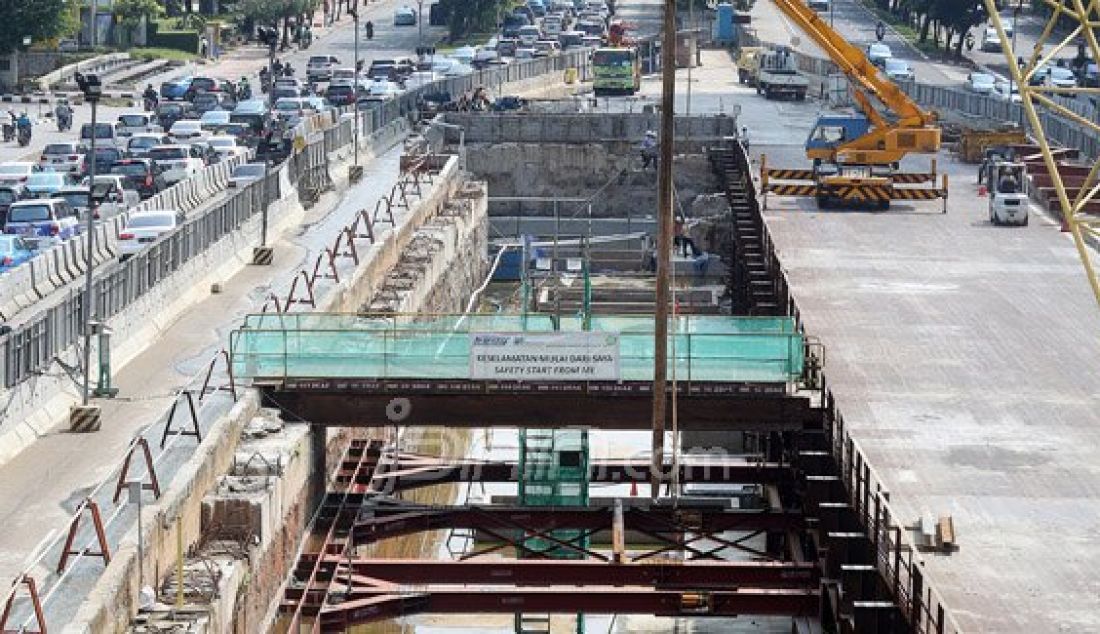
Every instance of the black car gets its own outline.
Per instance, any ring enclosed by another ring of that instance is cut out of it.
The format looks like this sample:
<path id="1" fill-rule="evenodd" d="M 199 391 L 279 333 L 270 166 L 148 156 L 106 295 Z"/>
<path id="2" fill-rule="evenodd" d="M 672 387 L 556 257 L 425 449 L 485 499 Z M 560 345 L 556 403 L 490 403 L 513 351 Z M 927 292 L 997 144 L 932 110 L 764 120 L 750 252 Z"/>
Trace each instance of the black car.
<path id="1" fill-rule="evenodd" d="M 110 166 L 109 173 L 121 175 L 125 177 L 126 184 L 135 189 L 143 200 L 148 198 L 164 190 L 166 186 L 162 171 L 151 158 L 130 158 L 117 161 Z"/>
<path id="2" fill-rule="evenodd" d="M 155 113 L 158 123 L 163 130 L 169 130 L 174 123 L 185 116 L 186 112 L 185 106 L 179 103 L 171 102 L 163 102 L 157 106 Z"/>
<path id="3" fill-rule="evenodd" d="M 209 111 L 216 110 L 221 108 L 221 101 L 219 93 L 199 92 L 194 97 L 191 103 L 191 109 L 192 113 L 199 115 Z"/>
<path id="4" fill-rule="evenodd" d="M 210 93 L 219 91 L 221 87 L 219 81 L 215 79 L 207 77 L 194 77 L 191 81 L 185 94 L 184 99 L 188 101 L 192 101 L 196 95 L 202 92 Z"/>
<path id="5" fill-rule="evenodd" d="M 3 231 L 7 212 L 12 203 L 26 198 L 28 194 L 24 186 L 20 184 L 13 184 L 0 186 L 0 231 Z"/>
<path id="6" fill-rule="evenodd" d="M 105 147 L 95 147 L 94 161 L 96 174 L 106 174 L 114 163 L 127 157 L 126 152 L 114 147 L 109 146 Z M 88 175 L 90 164 L 87 155 L 85 161 L 85 167 L 82 176 Z"/>
<path id="7" fill-rule="evenodd" d="M 338 107 L 348 105 L 352 105 L 356 102 L 357 98 L 355 87 L 350 84 L 338 84 L 334 85 L 330 84 L 324 93 L 324 97 L 333 105 Z"/>

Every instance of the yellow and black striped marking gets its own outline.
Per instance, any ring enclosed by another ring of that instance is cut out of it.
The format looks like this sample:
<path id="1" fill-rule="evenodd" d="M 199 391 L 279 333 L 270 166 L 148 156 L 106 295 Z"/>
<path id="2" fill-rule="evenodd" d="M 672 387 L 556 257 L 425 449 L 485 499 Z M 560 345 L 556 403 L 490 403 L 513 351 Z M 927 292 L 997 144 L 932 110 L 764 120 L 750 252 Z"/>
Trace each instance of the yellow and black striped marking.
<path id="1" fill-rule="evenodd" d="M 891 178 L 895 184 L 917 184 L 929 182 L 934 183 L 937 176 L 935 172 L 925 173 L 903 173 L 899 172 L 893 174 Z"/>
<path id="2" fill-rule="evenodd" d="M 763 189 L 768 192 L 783 196 L 814 196 L 817 192 L 817 186 L 810 184 L 774 184 L 770 183 Z"/>
<path id="3" fill-rule="evenodd" d="M 87 433 L 99 431 L 101 427 L 101 416 L 100 407 L 93 405 L 86 406 L 74 406 L 70 412 L 70 431 L 74 433 Z"/>
<path id="4" fill-rule="evenodd" d="M 933 200 L 941 198 L 946 198 L 946 190 L 935 188 L 895 188 L 892 193 L 892 200 Z"/>
<path id="5" fill-rule="evenodd" d="M 815 177 L 813 170 L 801 169 L 780 169 L 770 168 L 765 170 L 767 179 L 784 180 L 795 180 L 812 181 Z"/>
<path id="6" fill-rule="evenodd" d="M 891 189 L 889 186 L 877 185 L 839 185 L 828 188 L 827 194 L 830 198 L 842 200 L 854 203 L 876 202 L 880 203 L 889 201 L 891 198 Z"/>

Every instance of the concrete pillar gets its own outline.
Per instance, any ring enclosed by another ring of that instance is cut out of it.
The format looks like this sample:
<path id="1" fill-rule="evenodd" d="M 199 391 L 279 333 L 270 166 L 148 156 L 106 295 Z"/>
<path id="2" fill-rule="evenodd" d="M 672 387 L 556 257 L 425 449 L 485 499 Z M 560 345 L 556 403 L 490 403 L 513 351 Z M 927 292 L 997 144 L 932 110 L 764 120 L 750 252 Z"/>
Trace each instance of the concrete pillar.
<path id="1" fill-rule="evenodd" d="M 311 474 L 310 479 L 310 486 L 315 500 L 320 503 L 325 492 L 327 476 L 327 427 L 311 424 L 310 429 Z"/>

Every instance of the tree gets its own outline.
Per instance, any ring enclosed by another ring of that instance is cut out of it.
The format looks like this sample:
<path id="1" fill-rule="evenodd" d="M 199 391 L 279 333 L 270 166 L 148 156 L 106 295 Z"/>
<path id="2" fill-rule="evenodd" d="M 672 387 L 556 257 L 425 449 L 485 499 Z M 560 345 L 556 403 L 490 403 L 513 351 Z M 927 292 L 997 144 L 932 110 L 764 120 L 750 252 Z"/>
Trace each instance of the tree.
<path id="1" fill-rule="evenodd" d="M 497 25 L 501 12 L 512 4 L 509 0 L 441 0 L 439 7 L 446 17 L 449 29 L 449 35 L 452 41 L 459 39 L 473 33 L 493 31 Z"/>
<path id="2" fill-rule="evenodd" d="M 121 24 L 128 29 L 133 29 L 141 25 L 143 19 L 151 19 L 160 16 L 164 10 L 158 0 L 115 0 L 113 7 L 113 13 Z"/>
<path id="3" fill-rule="evenodd" d="M 24 48 L 23 42 L 25 37 L 30 37 L 32 42 L 39 42 L 57 37 L 68 32 L 71 12 L 68 0 L 17 0 L 0 2 L 0 55 Z"/>

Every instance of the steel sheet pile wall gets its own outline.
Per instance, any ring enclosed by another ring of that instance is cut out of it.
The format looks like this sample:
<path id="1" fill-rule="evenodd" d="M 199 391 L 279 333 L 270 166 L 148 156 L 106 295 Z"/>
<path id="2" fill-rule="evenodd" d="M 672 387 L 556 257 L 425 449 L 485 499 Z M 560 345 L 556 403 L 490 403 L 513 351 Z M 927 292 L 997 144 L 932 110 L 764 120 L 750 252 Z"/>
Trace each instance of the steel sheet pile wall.
<path id="1" fill-rule="evenodd" d="M 354 136 L 353 109 L 346 108 L 305 119 L 296 130 L 296 137 L 306 144 L 264 180 L 248 186 L 225 202 L 190 219 L 178 230 L 161 238 L 148 249 L 126 261 L 106 264 L 98 269 L 94 279 L 97 314 L 103 320 L 118 314 L 181 266 L 236 229 L 271 202 L 290 194 L 285 187 L 295 188 L 306 202 L 329 182 L 329 162 L 336 155 L 350 151 Z M 27 302 L 17 308 L 37 311 L 25 318 L 0 340 L 0 385 L 8 389 L 36 374 L 41 373 L 81 336 L 83 292 L 80 288 L 63 289 L 83 271 L 85 237 L 53 249 L 39 267 L 25 266 L 0 278 L 0 306 L 11 297 L 22 296 Z M 583 50 L 437 81 L 361 111 L 360 143 L 384 139 L 393 124 L 416 110 L 424 95 L 448 93 L 456 98 L 481 86 L 492 89 L 529 80 L 564 75 L 565 69 L 576 68 L 580 80 L 588 77 L 588 50 Z M 137 209 L 194 209 L 226 186 L 230 166 L 219 164 L 141 204 Z M 96 241 L 111 248 L 92 260 L 104 263 L 114 257 L 113 243 L 123 221 L 102 224 Z M 75 271 L 66 279 L 56 276 L 46 292 L 35 293 L 30 276 L 56 270 Z"/>

